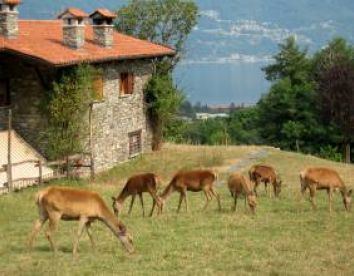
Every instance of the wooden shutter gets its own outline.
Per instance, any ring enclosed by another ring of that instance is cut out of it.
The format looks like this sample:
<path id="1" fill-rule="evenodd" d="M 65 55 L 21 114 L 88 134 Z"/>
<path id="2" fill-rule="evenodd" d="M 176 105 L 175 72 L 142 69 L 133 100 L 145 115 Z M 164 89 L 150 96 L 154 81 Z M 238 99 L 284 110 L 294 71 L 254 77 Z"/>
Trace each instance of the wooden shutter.
<path id="1" fill-rule="evenodd" d="M 103 76 L 101 75 L 99 75 L 95 77 L 93 83 L 93 88 L 95 95 L 96 99 L 103 99 L 103 91 L 104 85 Z"/>
<path id="2" fill-rule="evenodd" d="M 121 73 L 120 78 L 120 91 L 121 95 L 123 95 L 132 94 L 134 90 L 134 75 L 131 73 Z"/>
<path id="3" fill-rule="evenodd" d="M 134 75 L 135 74 L 132 73 L 128 74 L 128 92 L 129 94 L 133 94 L 134 88 Z"/>

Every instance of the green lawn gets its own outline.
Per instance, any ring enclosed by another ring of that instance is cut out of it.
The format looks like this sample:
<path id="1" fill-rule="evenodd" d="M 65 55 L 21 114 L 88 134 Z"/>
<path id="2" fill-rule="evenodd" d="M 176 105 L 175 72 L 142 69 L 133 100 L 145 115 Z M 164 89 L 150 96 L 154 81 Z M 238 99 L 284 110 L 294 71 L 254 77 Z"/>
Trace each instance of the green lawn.
<path id="1" fill-rule="evenodd" d="M 72 242 L 77 230 L 77 222 L 61 222 L 54 237 L 59 247 L 59 253 L 55 255 L 50 251 L 49 244 L 42 231 L 31 252 L 27 252 L 25 244 L 33 222 L 38 217 L 33 195 L 39 189 L 33 188 L 0 198 L 0 274 L 9 275 L 52 275 L 131 274 L 195 274 L 199 275 L 230 274 L 335 274 L 354 274 L 354 213 L 345 213 L 339 192 L 334 198 L 334 212 L 329 215 L 326 192 L 318 192 L 318 211 L 312 211 L 308 200 L 300 201 L 298 173 L 301 169 L 310 165 L 322 165 L 336 168 L 349 186 L 353 185 L 354 166 L 330 162 L 308 156 L 274 150 L 269 150 L 269 155 L 263 160 L 258 160 L 275 166 L 282 175 L 284 186 L 280 199 L 270 199 L 265 196 L 261 185 L 257 214 L 252 217 L 240 199 L 236 214 L 230 211 L 232 200 L 225 186 L 217 187 L 222 199 L 223 212 L 219 212 L 215 201 L 210 204 L 206 212 L 201 211 L 204 201 L 204 194 L 188 194 L 189 205 L 190 209 L 189 213 L 175 214 L 178 198 L 177 194 L 173 194 L 168 202 L 166 212 L 161 217 L 142 218 L 140 205 L 137 199 L 131 216 L 127 216 L 128 202 L 121 218 L 133 234 L 136 253 L 131 256 L 126 255 L 118 241 L 104 225 L 98 222 L 92 227 L 97 246 L 96 251 L 92 251 L 88 237 L 84 235 L 80 242 L 80 252 L 78 259 L 72 259 Z M 110 196 L 117 194 L 129 175 L 145 171 L 154 171 L 162 176 L 165 186 L 175 170 L 183 168 L 213 167 L 220 170 L 223 180 L 227 177 L 225 171 L 228 166 L 237 162 L 249 153 L 260 149 L 255 147 L 194 147 L 169 145 L 161 152 L 145 156 L 100 175 L 95 183 L 79 182 L 60 182 L 56 184 L 76 186 L 99 191 L 110 205 Z M 151 205 L 151 199 L 146 194 L 145 198 L 146 214 Z"/>

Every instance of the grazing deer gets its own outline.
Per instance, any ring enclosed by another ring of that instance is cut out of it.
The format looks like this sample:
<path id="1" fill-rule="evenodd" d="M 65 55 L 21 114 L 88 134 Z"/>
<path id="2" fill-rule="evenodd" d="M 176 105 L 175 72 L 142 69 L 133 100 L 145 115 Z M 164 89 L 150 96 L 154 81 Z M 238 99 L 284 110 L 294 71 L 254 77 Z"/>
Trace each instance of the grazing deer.
<path id="1" fill-rule="evenodd" d="M 254 187 L 251 181 L 242 175 L 237 173 L 233 173 L 235 174 L 231 174 L 228 180 L 228 187 L 232 197 L 234 198 L 234 205 L 233 210 L 236 211 L 237 199 L 239 195 L 244 194 L 245 198 L 245 206 L 246 204 L 246 199 L 253 214 L 254 212 L 255 214 L 256 204 L 257 206 L 256 198 L 254 190 Z"/>
<path id="2" fill-rule="evenodd" d="M 257 189 L 258 185 L 262 182 L 264 182 L 265 186 L 266 194 L 268 194 L 268 184 L 271 184 L 273 187 L 273 191 L 276 198 L 280 193 L 281 191 L 281 186 L 282 182 L 279 176 L 276 172 L 274 168 L 269 166 L 263 165 L 254 165 L 249 171 L 249 177 L 251 181 L 255 183 L 255 185 L 254 190 L 257 197 L 258 193 L 257 195 Z M 269 197 L 271 197 L 271 190 L 269 190 Z"/>
<path id="3" fill-rule="evenodd" d="M 150 214 L 152 216 L 156 203 L 158 206 L 158 215 L 160 212 L 160 200 L 157 195 L 157 188 L 159 180 L 158 176 L 152 173 L 146 173 L 144 174 L 136 175 L 129 178 L 120 194 L 116 198 L 112 196 L 113 204 L 113 208 L 114 212 L 117 216 L 121 211 L 123 207 L 124 202 L 127 197 L 132 196 L 130 207 L 128 212 L 130 215 L 135 199 L 135 197 L 138 193 L 143 211 L 143 216 L 145 216 L 145 213 L 142 193 L 148 192 L 153 199 L 153 205 Z"/>
<path id="4" fill-rule="evenodd" d="M 327 190 L 329 198 L 329 211 L 332 211 L 332 196 L 334 190 L 338 189 L 340 190 L 345 208 L 348 211 L 350 211 L 351 205 L 351 201 L 352 189 L 348 190 L 344 183 L 337 172 L 334 169 L 316 167 L 318 168 L 308 168 L 304 170 L 300 173 L 301 190 L 303 197 L 307 188 L 310 190 L 310 200 L 314 209 L 316 209 L 315 196 L 316 190 Z"/>
<path id="5" fill-rule="evenodd" d="M 50 244 L 53 251 L 58 251 L 52 238 L 57 226 L 59 220 L 79 220 L 79 225 L 77 235 L 73 248 L 73 254 L 76 255 L 79 241 L 85 227 L 93 248 L 94 243 L 90 228 L 92 221 L 99 220 L 106 224 L 106 225 L 121 242 L 125 248 L 130 253 L 134 253 L 132 239 L 124 224 L 118 220 L 116 216 L 112 213 L 98 193 L 94 192 L 70 188 L 64 187 L 50 187 L 38 192 L 36 196 L 36 202 L 39 212 L 39 218 L 35 223 L 29 239 L 28 245 L 31 250 L 33 242 L 40 231 L 44 223 L 49 219 L 49 226 L 46 232 L 46 236 Z"/>
<path id="6" fill-rule="evenodd" d="M 196 170 L 194 171 L 190 171 L 178 172 L 173 178 L 169 184 L 165 189 L 160 196 L 161 202 L 161 214 L 166 201 L 166 200 L 172 192 L 176 191 L 180 193 L 180 197 L 178 206 L 177 213 L 180 211 L 181 205 L 184 199 L 185 203 L 186 211 L 188 211 L 187 196 L 187 191 L 198 192 L 203 191 L 205 195 L 206 199 L 206 203 L 203 209 L 205 210 L 213 196 L 217 199 L 219 208 L 221 211 L 221 205 L 219 196 L 215 190 L 214 184 L 217 178 L 216 174 L 209 170 Z"/>

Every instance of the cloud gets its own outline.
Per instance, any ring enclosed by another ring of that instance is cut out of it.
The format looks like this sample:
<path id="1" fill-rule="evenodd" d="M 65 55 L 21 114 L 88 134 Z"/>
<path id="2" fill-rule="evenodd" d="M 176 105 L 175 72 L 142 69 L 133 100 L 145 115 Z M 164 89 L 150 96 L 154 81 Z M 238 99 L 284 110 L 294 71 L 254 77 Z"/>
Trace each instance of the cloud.
<path id="1" fill-rule="evenodd" d="M 248 55 L 237 53 L 233 53 L 228 56 L 222 57 L 205 57 L 198 59 L 187 59 L 182 61 L 181 63 L 182 65 L 199 64 L 227 64 L 256 63 L 263 63 L 272 61 L 274 59 L 270 56 L 266 55 L 260 56 L 262 55 Z"/>
<path id="2" fill-rule="evenodd" d="M 290 30 L 286 28 L 282 28 L 277 25 L 266 22 L 258 22 L 254 20 L 237 20 L 228 26 L 211 29 L 202 29 L 201 32 L 229 37 L 235 37 L 237 38 L 242 37 L 248 39 L 252 45 L 259 43 L 263 39 L 268 39 L 276 43 L 282 42 L 285 39 L 290 36 L 295 36 L 298 42 L 307 44 L 311 44 L 313 43 L 311 39 L 305 35 Z"/>

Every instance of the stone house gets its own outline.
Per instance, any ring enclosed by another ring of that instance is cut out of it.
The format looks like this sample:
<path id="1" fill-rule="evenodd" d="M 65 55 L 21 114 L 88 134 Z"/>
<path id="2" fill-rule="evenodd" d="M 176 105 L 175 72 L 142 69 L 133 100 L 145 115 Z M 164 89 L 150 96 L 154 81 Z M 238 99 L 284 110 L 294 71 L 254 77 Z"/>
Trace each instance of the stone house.
<path id="1" fill-rule="evenodd" d="M 13 112 L 13 125 L 16 132 L 33 147 L 45 156 L 45 150 L 39 139 L 40 134 L 46 126 L 46 120 L 40 110 L 40 105 L 43 94 L 50 86 L 59 71 L 63 68 L 72 67 L 84 62 L 89 63 L 101 69 L 102 74 L 96 77 L 94 86 L 101 100 L 93 105 L 92 117 L 93 123 L 92 147 L 95 166 L 95 170 L 103 170 L 125 161 L 139 153 L 151 150 L 152 135 L 150 125 L 144 107 L 143 88 L 153 71 L 153 62 L 166 56 L 174 55 L 174 51 L 167 47 L 141 40 L 115 32 L 113 28 L 114 14 L 104 9 L 98 9 L 89 15 L 82 11 L 74 8 L 69 8 L 55 20 L 19 20 L 17 7 L 21 0 L 0 0 L 0 107 L 11 105 Z M 4 114 L 0 114 L 0 127 L 4 125 Z"/>

